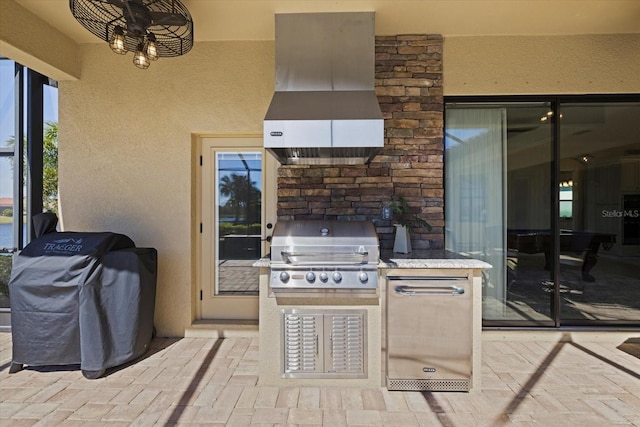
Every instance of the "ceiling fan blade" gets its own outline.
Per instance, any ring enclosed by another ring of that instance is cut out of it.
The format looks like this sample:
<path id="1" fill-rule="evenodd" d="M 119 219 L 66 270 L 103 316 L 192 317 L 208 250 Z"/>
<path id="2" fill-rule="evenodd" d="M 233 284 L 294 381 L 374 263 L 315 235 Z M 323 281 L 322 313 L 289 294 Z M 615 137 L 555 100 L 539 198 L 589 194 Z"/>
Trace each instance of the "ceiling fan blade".
<path id="1" fill-rule="evenodd" d="M 104 3 L 108 3 L 117 7 L 124 9 L 127 2 L 127 0 L 100 0 L 104 2 Z"/>
<path id="2" fill-rule="evenodd" d="M 187 19 L 182 15 L 176 13 L 158 12 L 150 12 L 151 20 L 151 25 L 172 26 L 183 26 L 187 24 Z"/>

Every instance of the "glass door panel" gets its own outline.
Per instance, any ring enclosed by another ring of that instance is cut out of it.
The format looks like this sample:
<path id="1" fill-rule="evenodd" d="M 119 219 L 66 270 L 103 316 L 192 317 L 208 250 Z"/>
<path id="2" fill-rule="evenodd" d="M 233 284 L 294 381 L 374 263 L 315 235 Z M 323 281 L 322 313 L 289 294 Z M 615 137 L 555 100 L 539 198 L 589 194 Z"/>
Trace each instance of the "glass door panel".
<path id="1" fill-rule="evenodd" d="M 551 109 L 549 103 L 473 103 L 448 106 L 446 112 L 445 149 L 445 217 L 446 229 L 445 244 L 447 249 L 486 261 L 494 267 L 483 273 L 483 317 L 485 324 L 552 324 L 554 293 L 552 268 L 553 264 L 552 211 L 551 179 L 553 154 L 551 132 Z"/>
<path id="2" fill-rule="evenodd" d="M 562 324 L 579 324 L 596 321 L 637 324 L 640 319 L 640 138 L 640 103 L 602 103 L 576 104 L 566 103 L 561 105 L 560 136 L 560 181 L 558 191 L 560 202 L 560 315 Z"/>
<path id="3" fill-rule="evenodd" d="M 216 157 L 216 183 L 217 193 L 216 197 L 217 219 L 216 227 L 217 243 L 217 277 L 215 291 L 215 295 L 228 295 L 233 294 L 258 295 L 259 269 L 251 267 L 253 263 L 261 257 L 262 152 L 217 152 Z"/>
<path id="4" fill-rule="evenodd" d="M 506 138 L 505 126 L 506 110 L 500 107 L 468 106 L 470 107 L 448 109 L 446 114 L 445 153 L 445 167 L 447 172 L 445 176 L 445 218 L 446 228 L 445 245 L 448 250 L 488 262 L 493 268 L 484 272 L 483 300 L 485 313 L 503 313 L 506 301 L 505 268 L 504 197 L 504 153 Z"/>
<path id="5" fill-rule="evenodd" d="M 506 223 L 507 241 L 507 308 L 501 320 L 505 320 L 551 324 L 553 317 L 554 286 L 552 269 L 553 265 L 552 203 L 551 186 L 553 150 L 551 125 L 552 111 L 549 103 L 507 105 L 507 171 L 506 175 L 507 197 L 507 219 Z"/>
<path id="6" fill-rule="evenodd" d="M 10 305 L 9 300 L 9 290 L 8 286 L 12 264 L 12 255 L 17 245 L 14 244 L 14 232 L 13 203 L 13 157 L 5 156 L 0 156 L 0 175 L 2 178 L 0 187 L 0 309 L 9 309 Z"/>
<path id="7" fill-rule="evenodd" d="M 10 276 L 12 261 L 12 251 L 18 246 L 14 242 L 14 163 L 15 125 L 16 121 L 15 112 L 15 62 L 0 57 L 0 310 L 9 309 L 9 299 L 8 284 Z M 0 317 L 0 327 L 4 325 Z"/>

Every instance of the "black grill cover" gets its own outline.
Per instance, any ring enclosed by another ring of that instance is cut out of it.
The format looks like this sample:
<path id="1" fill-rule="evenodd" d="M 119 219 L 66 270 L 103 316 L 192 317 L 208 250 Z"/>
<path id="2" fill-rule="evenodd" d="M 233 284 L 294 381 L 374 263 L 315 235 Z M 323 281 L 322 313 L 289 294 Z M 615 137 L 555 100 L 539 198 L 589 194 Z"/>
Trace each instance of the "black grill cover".
<path id="1" fill-rule="evenodd" d="M 103 372 L 107 369 L 124 363 L 142 355 L 147 349 L 152 337 L 157 273 L 157 251 L 152 248 L 136 248 L 134 242 L 127 236 L 115 233 L 54 232 L 49 228 L 49 232 L 34 240 L 15 257 L 9 282 L 13 347 L 12 364 L 38 366 L 80 364 L 83 371 Z"/>

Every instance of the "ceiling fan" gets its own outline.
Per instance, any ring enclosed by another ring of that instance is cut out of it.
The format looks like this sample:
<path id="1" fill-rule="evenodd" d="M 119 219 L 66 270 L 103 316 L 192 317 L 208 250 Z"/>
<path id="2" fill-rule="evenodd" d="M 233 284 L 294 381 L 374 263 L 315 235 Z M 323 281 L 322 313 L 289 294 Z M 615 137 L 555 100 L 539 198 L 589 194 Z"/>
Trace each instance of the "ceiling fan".
<path id="1" fill-rule="evenodd" d="M 140 68 L 147 68 L 150 60 L 155 60 L 160 57 L 173 57 L 182 55 L 190 51 L 193 45 L 193 20 L 187 8 L 178 0 L 69 0 L 70 10 L 77 21 L 92 33 L 110 44 L 113 51 L 119 54 L 125 54 L 130 51 L 134 52 L 134 64 Z"/>

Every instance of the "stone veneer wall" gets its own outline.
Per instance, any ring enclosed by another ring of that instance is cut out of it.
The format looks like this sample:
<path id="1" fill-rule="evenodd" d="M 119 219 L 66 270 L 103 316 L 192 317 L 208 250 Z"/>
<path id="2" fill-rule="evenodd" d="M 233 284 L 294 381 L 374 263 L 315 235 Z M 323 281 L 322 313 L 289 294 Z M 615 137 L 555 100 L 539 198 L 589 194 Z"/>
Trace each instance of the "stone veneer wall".
<path id="1" fill-rule="evenodd" d="M 280 166 L 278 173 L 278 192 L 277 213 L 279 219 L 330 219 L 373 220 L 379 235 L 382 249 L 393 248 L 394 231 L 393 222 L 381 220 L 381 209 L 393 198 L 404 197 L 415 214 L 424 219 L 433 227 L 430 233 L 425 229 L 415 229 L 412 234 L 413 249 L 442 249 L 444 245 L 443 105 L 443 70 L 442 63 L 443 41 L 441 35 L 376 36 L 376 62 L 375 66 L 376 92 L 385 121 L 385 147 L 368 165 L 344 166 Z"/>

